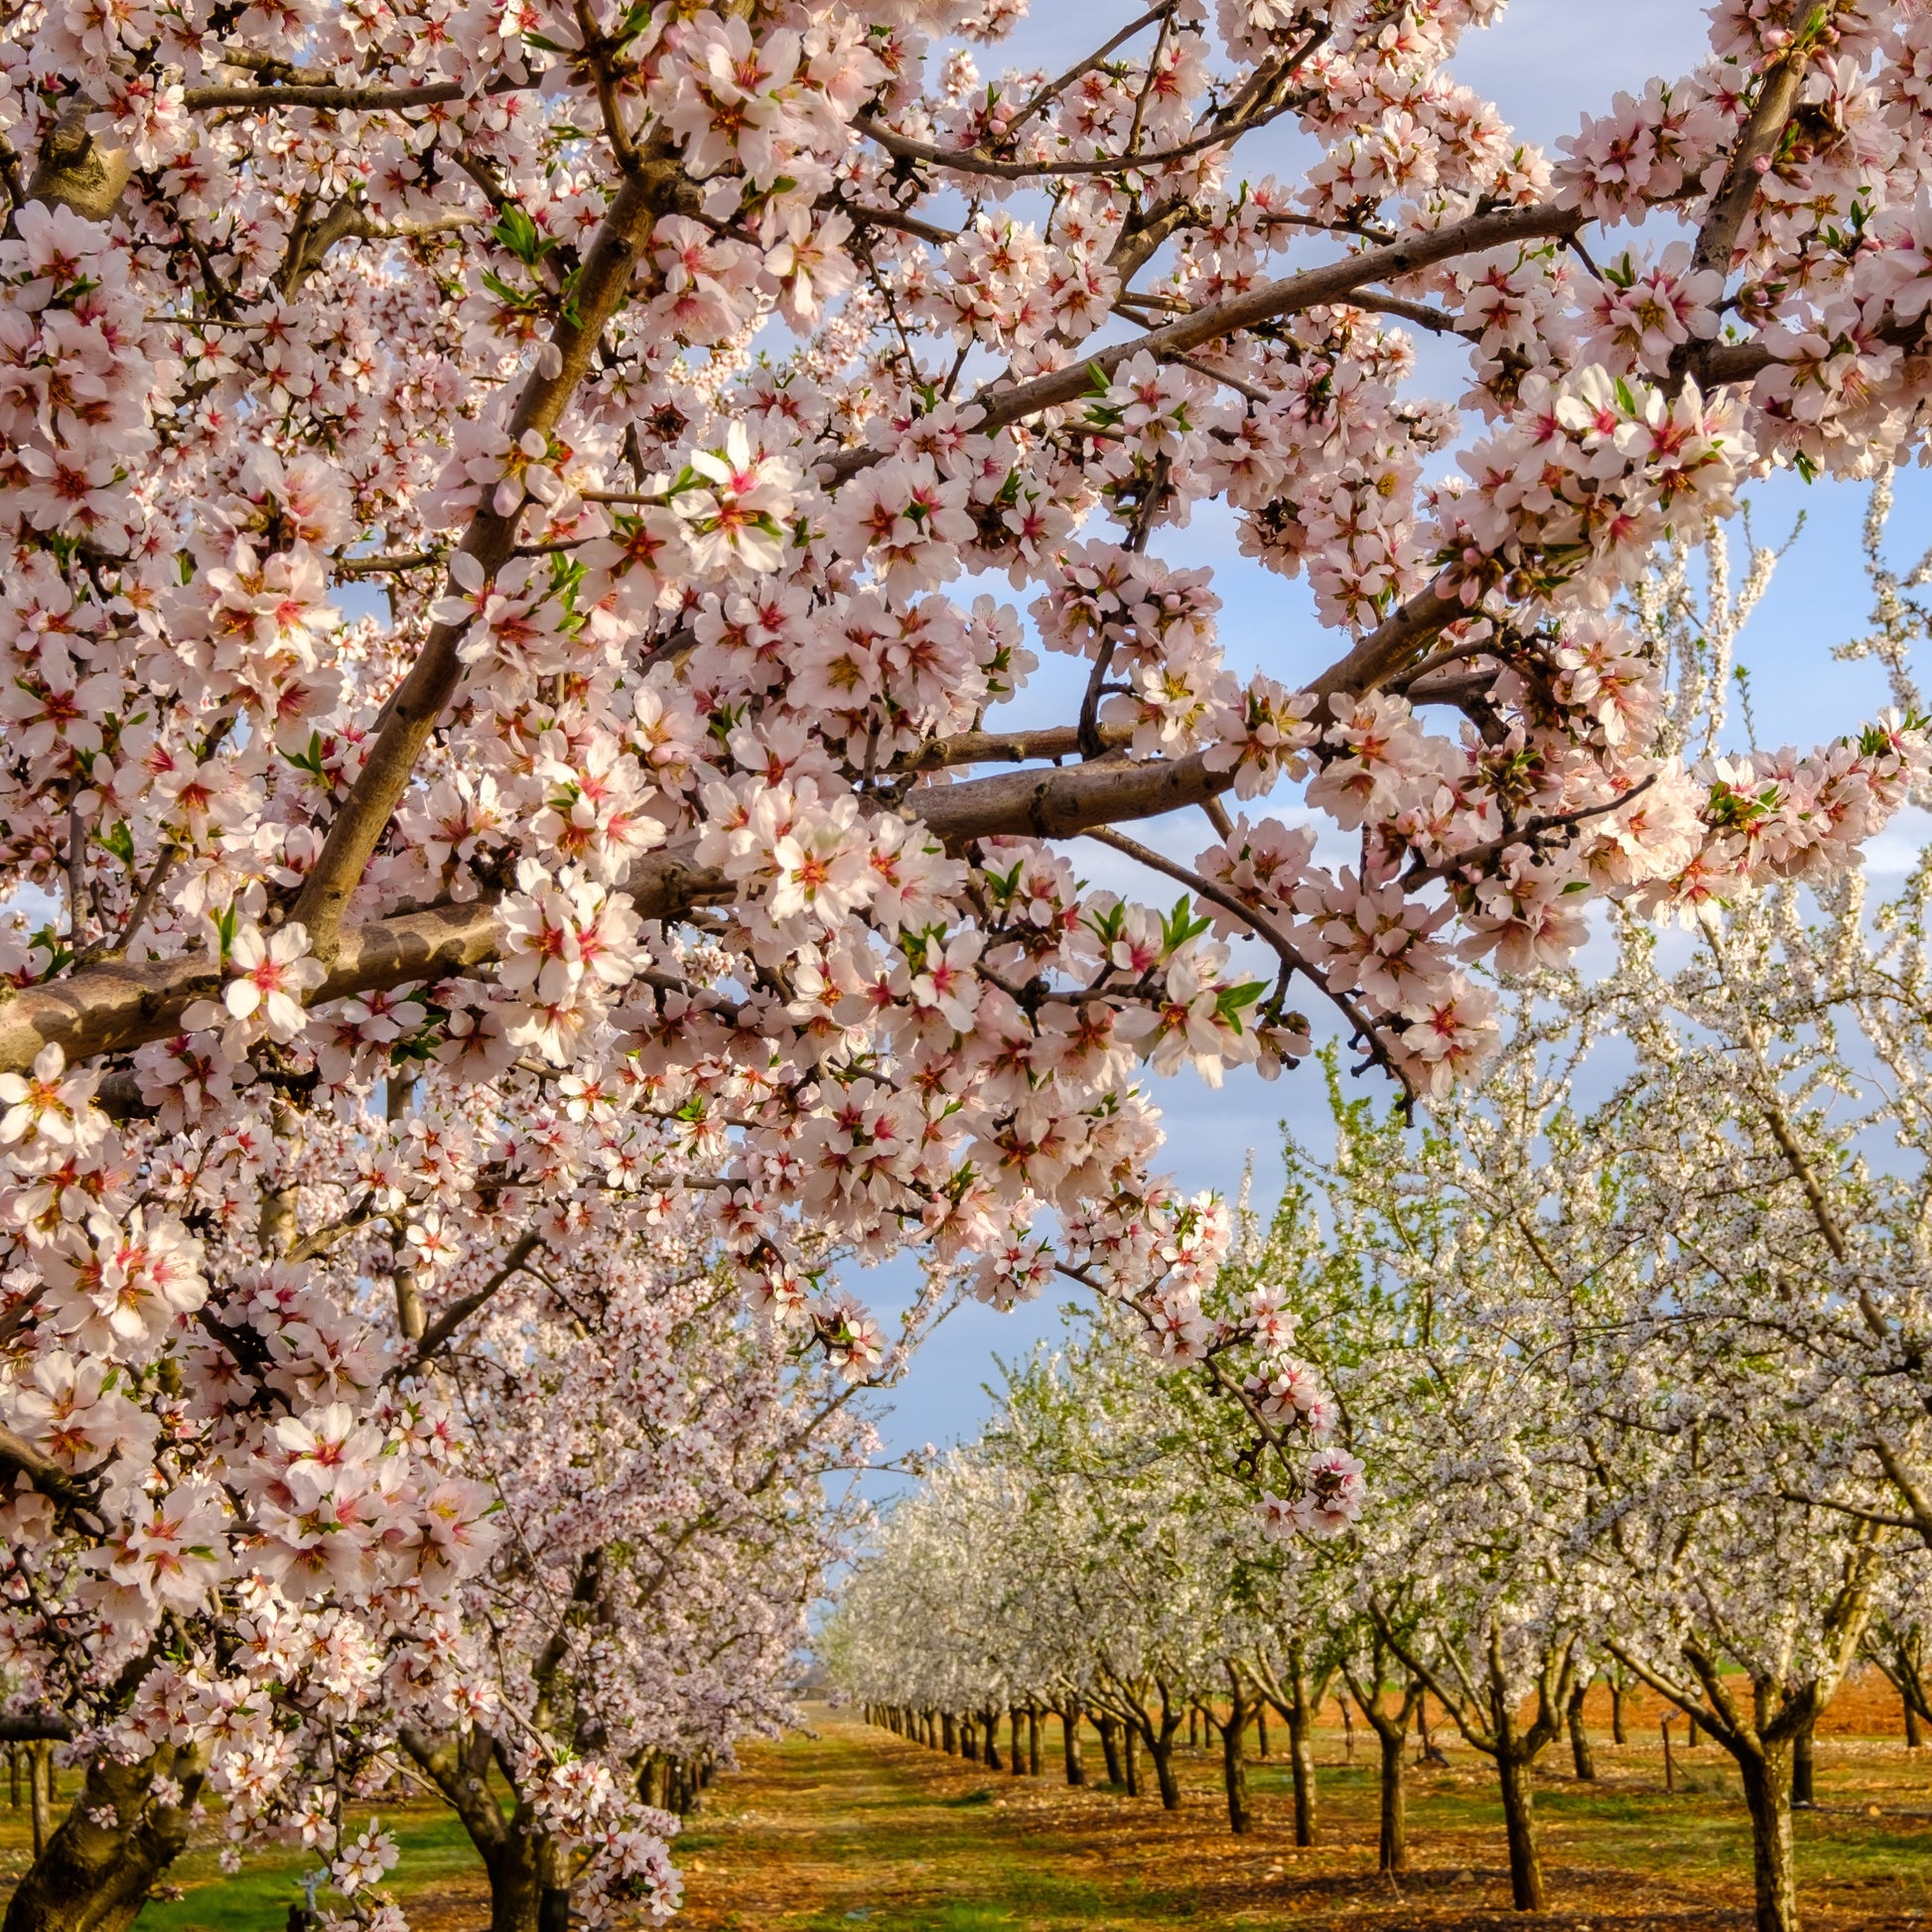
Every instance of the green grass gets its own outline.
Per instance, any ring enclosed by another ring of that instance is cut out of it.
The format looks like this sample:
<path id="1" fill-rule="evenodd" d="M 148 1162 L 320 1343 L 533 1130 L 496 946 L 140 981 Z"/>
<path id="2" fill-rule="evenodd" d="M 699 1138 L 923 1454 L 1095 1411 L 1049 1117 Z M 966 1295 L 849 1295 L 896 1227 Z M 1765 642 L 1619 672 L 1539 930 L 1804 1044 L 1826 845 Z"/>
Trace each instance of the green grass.
<path id="1" fill-rule="evenodd" d="M 164 1874 L 163 1884 L 183 1887 L 183 1898 L 149 1900 L 138 1917 L 142 1932 L 280 1932 L 290 1905 L 302 1897 L 299 1874 L 317 1863 L 313 1853 L 277 1849 L 245 1853 L 241 1872 L 231 1875 L 219 1870 L 217 1844 L 195 1846 Z M 351 1831 L 358 1831 L 369 1816 L 381 1817 L 402 1854 L 388 1885 L 400 1901 L 446 1890 L 454 1877 L 481 1874 L 480 1861 L 456 1817 L 420 1799 L 409 1805 L 382 1805 L 350 1811 Z M 6 1801 L 4 1760 L 0 1758 L 0 1878 L 9 1884 L 27 1870 L 32 1855 L 32 1817 L 24 1803 L 17 1809 Z M 70 1770 L 57 1777 L 55 1815 L 57 1825 L 80 1791 L 80 1778 Z"/>
<path id="2" fill-rule="evenodd" d="M 314 1854 L 267 1853 L 250 1856 L 237 1875 L 220 1872 L 215 1849 L 192 1850 L 167 1875 L 187 1893 L 179 1900 L 150 1900 L 139 1917 L 142 1932 L 271 1932 L 285 1922 L 288 1908 L 303 1896 L 298 1874 L 315 1866 Z M 453 1815 L 380 1813 L 402 1854 L 389 1886 L 400 1900 L 441 1889 L 453 1875 L 476 1871 L 479 1862 L 462 1825 Z M 360 1830 L 361 1814 L 351 1814 L 354 1829 Z"/>
<path id="3" fill-rule="evenodd" d="M 1178 1763 L 1187 1802 L 1177 1814 L 1099 1786 L 1069 1794 L 1057 1774 L 1057 1726 L 1047 1738 L 1049 1775 L 1023 1779 L 925 1751 L 837 1716 L 814 1720 L 816 1734 L 754 1749 L 744 1773 L 722 1779 L 680 1844 L 691 1932 L 1145 1932 L 1192 1926 L 1222 1932 L 1284 1932 L 1342 1914 L 1410 1921 L 1420 1909 L 1444 1932 L 1493 1925 L 1508 1908 L 1501 1811 L 1490 1766 L 1450 1738 L 1451 1769 L 1418 1769 L 1410 1780 L 1411 1870 L 1397 1886 L 1375 1872 L 1376 1774 L 1367 1739 L 1345 1766 L 1337 1734 L 1318 1738 L 1320 1843 L 1313 1851 L 1292 1846 L 1290 1782 L 1282 1756 L 1249 1763 L 1259 1829 L 1238 1840 L 1226 1830 L 1215 1749 L 1184 1750 Z M 1751 1848 L 1733 1766 L 1708 1743 L 1680 1767 L 1698 1788 L 1663 1792 L 1656 1751 L 1601 1749 L 1602 1779 L 1593 1786 L 1570 1779 L 1568 1748 L 1550 1750 L 1535 1796 L 1554 1911 L 1604 1932 L 1622 1920 L 1676 1918 L 1691 1932 L 1749 1905 Z M 1897 1750 L 1821 1746 L 1820 1809 L 1796 1819 L 1802 1889 L 1808 1908 L 1843 1915 L 1932 1913 L 1932 1767 Z M 1089 1738 L 1085 1762 L 1098 1779 L 1100 1751 Z"/>

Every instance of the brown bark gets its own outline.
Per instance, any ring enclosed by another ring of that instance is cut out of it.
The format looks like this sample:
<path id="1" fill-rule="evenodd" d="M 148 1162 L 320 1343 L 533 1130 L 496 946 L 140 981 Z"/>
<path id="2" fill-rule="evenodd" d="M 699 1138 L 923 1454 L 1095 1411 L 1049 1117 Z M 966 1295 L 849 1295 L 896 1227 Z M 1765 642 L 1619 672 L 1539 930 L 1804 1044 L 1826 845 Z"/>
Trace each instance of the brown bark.
<path id="1" fill-rule="evenodd" d="M 1799 1932 L 1791 1809 L 1792 1745 L 1785 1740 L 1738 1758 L 1752 1830 L 1755 1932 Z"/>
<path id="2" fill-rule="evenodd" d="M 107 1759 L 89 1764 L 79 1796 L 57 1830 L 51 1823 L 52 1744 L 39 1743 L 30 1755 L 37 1844 L 35 1861 L 8 1903 L 4 1932 L 128 1932 L 146 1900 L 151 1886 L 186 1848 L 192 1828 L 190 1813 L 200 1794 L 205 1770 L 200 1754 L 168 1747 L 138 1764 L 119 1764 Z M 166 1807 L 149 1801 L 153 1781 L 164 1774 L 182 1784 L 182 1805 Z"/>
<path id="3" fill-rule="evenodd" d="M 1585 1704 L 1589 1684 L 1582 1683 L 1573 1690 L 1567 1706 L 1566 1716 L 1576 1777 L 1581 1781 L 1593 1781 L 1596 1775 L 1590 1741 L 1585 1722 Z"/>
<path id="4" fill-rule="evenodd" d="M 505 1759 L 490 1734 L 481 1728 L 440 1739 L 406 1726 L 399 1737 L 412 1759 L 429 1776 L 465 1828 L 488 1877 L 490 1892 L 489 1932 L 563 1932 L 568 1922 L 570 1884 L 552 1841 L 536 1827 L 535 1807 L 511 1786 L 515 1811 L 506 1820 L 488 1781 L 492 1759 L 501 1767 Z M 689 1793 L 681 1787 L 677 1765 L 662 1760 L 667 1807 L 680 1811 L 688 1807 Z"/>
<path id="5" fill-rule="evenodd" d="M 1363 1682 L 1348 1672 L 1347 1679 L 1354 1701 L 1377 1737 L 1379 1756 L 1378 1869 L 1399 1874 L 1408 1868 L 1406 1827 L 1406 1745 L 1410 1725 L 1424 1702 L 1423 1684 L 1412 1673 L 1393 1709 L 1384 1706 L 1382 1682 L 1387 1662 L 1385 1646 L 1378 1640 L 1371 1651 L 1369 1681 Z"/>
<path id="6" fill-rule="evenodd" d="M 1496 1759 L 1504 1812 L 1513 1905 L 1516 1910 L 1542 1912 L 1548 1909 L 1547 1894 L 1536 1836 L 1530 1765 L 1515 1753 L 1503 1752 Z"/>
<path id="7" fill-rule="evenodd" d="M 1088 1781 L 1080 1740 L 1081 1706 L 1077 1700 L 1067 1699 L 1059 1707 L 1061 1722 L 1065 1781 L 1070 1786 L 1084 1786 Z"/>
<path id="8" fill-rule="evenodd" d="M 1095 1715 L 1092 1720 L 1100 1736 L 1108 1785 L 1118 1789 L 1125 1785 L 1125 1773 L 1120 1744 L 1120 1727 L 1115 1720 L 1105 1715 Z"/>
<path id="9" fill-rule="evenodd" d="M 1222 1721 L 1211 1706 L 1197 1708 L 1209 1727 L 1219 1731 L 1222 1750 L 1223 1779 L 1230 1829 L 1236 1835 L 1246 1834 L 1252 1827 L 1245 1754 L 1245 1738 L 1254 1708 L 1246 1672 L 1231 1660 L 1223 1664 L 1229 1685 L 1228 1715 Z"/>
<path id="10" fill-rule="evenodd" d="M 30 1747 L 29 1776 L 31 1823 L 34 1857 L 41 1858 L 54 1833 L 53 1816 L 56 1776 L 51 1743 L 36 1740 Z"/>
<path id="11" fill-rule="evenodd" d="M 1524 1725 L 1504 1661 L 1502 1631 L 1492 1625 L 1482 1666 L 1481 1696 L 1470 1690 L 1477 1673 L 1464 1665 L 1449 1673 L 1433 1667 L 1380 1610 L 1376 1611 L 1377 1633 L 1441 1702 L 1466 1742 L 1494 1762 L 1505 1816 L 1513 1906 L 1522 1912 L 1547 1910 L 1547 1894 L 1538 1849 L 1531 1779 L 1533 1763 L 1562 1727 L 1578 1672 L 1576 1640 L 1544 1650 L 1536 1682 L 1534 1717 Z"/>

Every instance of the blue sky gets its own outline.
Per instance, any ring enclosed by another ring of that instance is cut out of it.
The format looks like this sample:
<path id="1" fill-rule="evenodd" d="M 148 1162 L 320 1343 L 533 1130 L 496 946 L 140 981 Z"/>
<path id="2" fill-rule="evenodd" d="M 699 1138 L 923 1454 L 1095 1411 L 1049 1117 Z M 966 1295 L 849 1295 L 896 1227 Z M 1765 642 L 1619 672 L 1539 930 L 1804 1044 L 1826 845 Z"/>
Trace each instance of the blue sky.
<path id="1" fill-rule="evenodd" d="M 1738 653 L 1750 672 L 1760 742 L 1809 746 L 1853 728 L 1888 702 L 1877 666 L 1834 662 L 1830 649 L 1865 628 L 1868 601 L 1858 549 L 1867 493 L 1863 484 L 1805 483 L 1781 474 L 1749 491 L 1756 540 L 1782 542 L 1802 515 L 1805 525 Z M 1523 136 L 1550 145 L 1622 89 L 1638 92 L 1652 72 L 1674 77 L 1695 67 L 1706 44 L 1703 9 L 1683 0 L 1515 0 L 1496 28 L 1470 36 L 1454 67 L 1458 78 L 1495 101 Z M 1170 1135 L 1166 1166 L 1185 1187 L 1235 1191 L 1252 1157 L 1256 1202 L 1265 1212 L 1279 1194 L 1281 1123 L 1317 1147 L 1326 1146 L 1326 1109 L 1316 1068 L 1271 1083 L 1237 1072 L 1216 1092 L 1188 1073 L 1159 1086 Z M 882 1427 L 893 1451 L 972 1437 L 989 1407 L 983 1385 L 997 1376 L 996 1356 L 1014 1357 L 1061 1331 L 1056 1301 L 999 1314 L 973 1304 L 956 1311 L 920 1352 L 903 1382 L 887 1398 Z M 1332 659 L 1335 639 L 1316 624 L 1305 585 L 1285 583 L 1237 554 L 1232 518 L 1210 505 L 1185 530 L 1161 532 L 1152 548 L 1173 565 L 1214 567 L 1225 650 L 1235 667 L 1258 666 L 1290 683 Z M 1001 49 L 976 51 L 983 74 L 1011 64 L 1061 70 L 1139 9 L 1122 3 L 1101 9 L 1046 6 Z M 1898 479 L 1892 556 L 1915 559 L 1932 540 L 1932 480 L 1915 471 Z M 1028 721 L 1064 721 L 1077 706 L 1077 680 L 1066 660 L 1048 658 L 1023 705 Z M 1929 828 L 1915 813 L 1874 844 L 1866 864 L 1880 893 L 1903 878 Z M 1078 859 L 1087 878 L 1145 897 L 1173 897 L 1173 888 L 1091 845 Z M 1136 829 L 1145 841 L 1188 859 L 1208 841 L 1204 822 L 1193 814 Z M 882 1311 L 903 1306 L 911 1272 L 899 1265 L 850 1278 Z M 1270 131 L 1273 148 L 1242 164 L 1248 174 L 1294 168 L 1298 136 Z M 1458 391 L 1447 369 L 1440 394 Z"/>

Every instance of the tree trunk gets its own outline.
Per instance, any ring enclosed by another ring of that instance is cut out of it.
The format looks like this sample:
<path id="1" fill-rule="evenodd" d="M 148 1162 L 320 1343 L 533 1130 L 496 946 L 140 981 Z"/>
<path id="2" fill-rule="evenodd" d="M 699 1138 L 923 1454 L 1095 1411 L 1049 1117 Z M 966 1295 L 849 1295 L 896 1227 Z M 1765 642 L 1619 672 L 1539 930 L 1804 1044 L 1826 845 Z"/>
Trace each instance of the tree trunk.
<path id="1" fill-rule="evenodd" d="M 545 1916 L 547 1889 L 541 1881 L 539 1864 L 540 1839 L 512 1824 L 492 1846 L 477 1845 L 488 1875 L 490 1894 L 489 1932 L 559 1932 Z"/>
<path id="2" fill-rule="evenodd" d="M 1257 1716 L 1257 1733 L 1258 1753 L 1261 1758 L 1266 1759 L 1270 1756 L 1270 1750 L 1268 1732 L 1268 1708 L 1265 1702 L 1258 1707 Z"/>
<path id="3" fill-rule="evenodd" d="M 1004 1768 L 997 1741 L 997 1713 L 990 1711 L 985 1714 L 985 1720 L 982 1729 L 982 1761 L 990 1770 L 999 1771 Z"/>
<path id="4" fill-rule="evenodd" d="M 1612 1677 L 1609 1681 L 1612 1740 L 1616 1745 L 1621 1746 L 1627 1743 L 1624 1717 L 1624 1691 L 1619 1677 Z"/>
<path id="5" fill-rule="evenodd" d="M 1903 1714 L 1905 1744 L 1908 1749 L 1919 1749 L 1922 1742 L 1921 1721 L 1918 1713 L 1908 1699 L 1903 1704 Z M 17 1808 L 18 1798 L 16 1794 L 15 1803 Z"/>
<path id="6" fill-rule="evenodd" d="M 1295 1841 L 1298 1847 L 1312 1847 L 1316 1842 L 1316 1807 L 1315 1774 L 1308 1701 L 1298 1675 L 1298 1682 L 1287 1715 L 1289 1726 L 1295 1817 Z"/>
<path id="7" fill-rule="evenodd" d="M 1147 1738 L 1150 1754 L 1154 1762 L 1158 1787 L 1165 1810 L 1173 1811 L 1180 1808 L 1181 1796 L 1173 1761 L 1173 1753 L 1172 1733 L 1164 1735 L 1150 1728 Z"/>
<path id="8" fill-rule="evenodd" d="M 1125 1780 L 1117 1725 L 1111 1717 L 1101 1716 L 1094 1720 L 1101 1740 L 1108 1784 L 1115 1788 L 1123 1787 Z"/>
<path id="9" fill-rule="evenodd" d="M 1244 1746 L 1247 1725 L 1245 1709 L 1237 1702 L 1222 1732 L 1223 1769 L 1230 1828 L 1237 1835 L 1247 1833 L 1251 1828 L 1252 1820 L 1249 1803 Z"/>
<path id="10" fill-rule="evenodd" d="M 1070 1786 L 1084 1786 L 1088 1781 L 1081 1749 L 1079 1727 L 1081 1717 L 1081 1708 L 1077 1702 L 1068 1701 L 1060 1706 L 1065 1781 Z"/>
<path id="11" fill-rule="evenodd" d="M 20 1768 L 22 1747 L 18 1744 L 9 1746 L 10 1788 L 11 1806 L 16 1811 L 20 1809 L 22 1801 Z M 1912 1715 L 1908 1709 L 1908 1718 Z"/>
<path id="12" fill-rule="evenodd" d="M 1138 1729 L 1131 1724 L 1123 1725 L 1123 1746 L 1122 1750 L 1127 1794 L 1131 1797 L 1138 1797 L 1140 1793 L 1140 1739 Z"/>
<path id="13" fill-rule="evenodd" d="M 1017 1777 L 1025 1775 L 1027 1762 L 1024 1739 L 1023 1714 L 1017 1706 L 1009 1710 L 1010 1774 Z"/>
<path id="14" fill-rule="evenodd" d="M 1347 1696 L 1337 1696 L 1337 1702 L 1344 1729 L 1344 1752 L 1346 1764 L 1352 1768 L 1355 1757 L 1355 1727 L 1352 1708 Z"/>
<path id="15" fill-rule="evenodd" d="M 1593 1781 L 1596 1776 L 1590 1742 L 1585 1723 L 1585 1706 L 1587 1684 L 1580 1684 L 1573 1691 L 1567 1706 L 1567 1721 L 1576 1777 L 1581 1781 Z"/>
<path id="16" fill-rule="evenodd" d="M 1791 1803 L 1795 1808 L 1812 1808 L 1816 1806 L 1814 1747 L 1814 1724 L 1809 1724 L 1796 1733 L 1793 1743 Z"/>
<path id="17" fill-rule="evenodd" d="M 57 1830 L 51 1822 L 52 1778 L 51 1746 L 36 1745 L 30 1755 L 30 1786 L 42 1848 L 7 1907 L 4 1932 L 128 1932 L 155 1882 L 186 1847 L 193 1826 L 189 1815 L 199 1795 L 204 1773 L 199 1756 L 167 1748 L 141 1763 L 121 1764 L 108 1760 L 88 1765 L 80 1795 Z M 166 1773 L 183 1784 L 183 1806 L 164 1808 L 147 1802 L 154 1777 Z M 111 1811 L 117 1823 L 99 1822 Z M 119 1819 L 137 1820 L 130 1830 Z"/>
<path id="18" fill-rule="evenodd" d="M 1790 1744 L 1782 1742 L 1739 1758 L 1746 1804 L 1751 1818 L 1754 1878 L 1756 1932 L 1797 1932 L 1798 1925 L 1791 1807 L 1792 1756 Z"/>
<path id="19" fill-rule="evenodd" d="M 40 1858 L 54 1834 L 53 1813 L 56 1789 L 56 1774 L 52 1741 L 36 1740 L 30 1746 L 30 1772 L 29 1777 L 32 1832 L 35 1858 Z"/>
<path id="20" fill-rule="evenodd" d="M 1028 1722 L 1028 1762 L 1030 1775 L 1036 1777 L 1041 1774 L 1041 1748 L 1039 1711 L 1037 1706 L 1030 1701 L 1027 1714 Z"/>
<path id="21" fill-rule="evenodd" d="M 1378 1868 L 1389 1873 L 1404 1873 L 1408 1868 L 1406 1831 L 1406 1729 L 1392 1722 L 1376 1726 L 1380 1751 Z"/>
<path id="22" fill-rule="evenodd" d="M 1518 1911 L 1546 1911 L 1547 1896 L 1537 1848 L 1530 1767 L 1512 1754 L 1506 1744 L 1498 1751 L 1496 1760 L 1505 1818 L 1513 1905 Z"/>
<path id="23" fill-rule="evenodd" d="M 943 1749 L 948 1755 L 958 1755 L 960 1751 L 958 1728 L 954 1716 L 948 1712 L 941 1715 L 941 1733 Z"/>

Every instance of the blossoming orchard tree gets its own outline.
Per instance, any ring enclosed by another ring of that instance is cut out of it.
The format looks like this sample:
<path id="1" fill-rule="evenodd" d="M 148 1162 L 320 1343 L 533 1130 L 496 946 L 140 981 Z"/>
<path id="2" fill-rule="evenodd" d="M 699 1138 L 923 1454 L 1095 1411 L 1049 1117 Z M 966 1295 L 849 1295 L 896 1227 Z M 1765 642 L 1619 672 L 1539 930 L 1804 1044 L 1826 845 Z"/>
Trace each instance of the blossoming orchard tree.
<path id="1" fill-rule="evenodd" d="M 647 1249 L 588 1241 L 493 1297 L 448 1364 L 477 1455 L 501 1503 L 498 1560 L 467 1587 L 469 1619 L 490 1637 L 479 1663 L 489 1694 L 455 1722 L 402 1725 L 400 1751 L 461 1818 L 489 1875 L 492 1932 L 614 1917 L 640 1903 L 666 1916 L 679 1890 L 665 1863 L 666 1808 L 681 1812 L 742 1735 L 776 1732 L 788 1720 L 805 1614 L 863 1508 L 837 1473 L 870 1462 L 876 1445 L 852 1401 L 860 1387 L 822 1366 L 802 1378 L 790 1371 L 781 1334 L 748 1323 L 691 1196 L 678 1218 L 657 1225 Z"/>
<path id="2" fill-rule="evenodd" d="M 1150 1176 L 1158 1130 L 1135 1069 L 1294 1061 L 1320 999 L 1406 1089 L 1438 1094 L 1486 1050 L 1492 1004 L 1461 967 L 1561 960 L 1601 897 L 1646 912 L 1697 904 L 1768 875 L 1829 879 L 1897 803 L 1926 753 L 1910 716 L 1796 754 L 1698 767 L 1658 742 L 1658 657 L 1611 604 L 1662 534 L 1700 531 L 1764 465 L 1854 473 L 1919 452 L 1932 373 L 1926 133 L 1932 19 L 1917 5 L 1725 0 L 1705 67 L 1607 105 L 1554 161 L 1519 142 L 1447 67 L 1486 0 L 1162 0 L 1065 72 L 981 75 L 950 36 L 998 40 L 1010 7 L 899 0 L 859 8 L 330 0 L 246 8 L 24 0 L 0 49 L 0 626 L 7 935 L 0 1031 L 5 1631 L 20 1729 L 75 1727 L 89 1787 L 9 1907 L 11 1928 L 124 1924 L 208 1791 L 232 1825 L 304 1832 L 359 1899 L 380 1857 L 341 1845 L 342 1801 L 383 1768 L 395 1726 L 484 1724 L 463 1595 L 502 1534 L 441 1352 L 497 1293 L 588 1243 L 614 1278 L 686 1192 L 777 1331 L 863 1380 L 885 1345 L 869 1315 L 824 1283 L 820 1238 L 872 1258 L 920 1242 L 999 1302 L 1035 1292 L 1056 1262 L 1135 1306 L 1155 1351 L 1177 1361 L 1279 1332 L 1266 1305 L 1214 1326 L 1198 1304 L 1226 1224 Z M 1213 592 L 1174 534 L 1206 497 L 1231 503 L 1253 556 L 1311 585 L 1319 623 L 1275 656 L 1221 655 Z M 1085 890 L 1064 841 L 1086 833 L 1180 879 L 1215 928 Z M 1033 656 L 1019 611 L 970 584 L 1002 572 L 1084 681 L 1061 719 L 1025 716 Z M 1286 791 L 1360 843 L 1353 865 L 1317 866 L 1311 831 L 1226 812 Z M 1195 866 L 1150 852 L 1118 827 L 1185 805 L 1213 822 Z M 1246 174 L 1242 143 L 1292 119 L 1317 154 L 1299 182 Z M 1419 392 L 1413 330 L 1464 353 L 1469 387 L 1453 407 Z M 1284 1510 L 1332 1505 L 1294 1429 L 1278 1434 Z M 1275 963 L 1251 982 L 1220 940 L 1247 932 Z"/>

